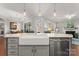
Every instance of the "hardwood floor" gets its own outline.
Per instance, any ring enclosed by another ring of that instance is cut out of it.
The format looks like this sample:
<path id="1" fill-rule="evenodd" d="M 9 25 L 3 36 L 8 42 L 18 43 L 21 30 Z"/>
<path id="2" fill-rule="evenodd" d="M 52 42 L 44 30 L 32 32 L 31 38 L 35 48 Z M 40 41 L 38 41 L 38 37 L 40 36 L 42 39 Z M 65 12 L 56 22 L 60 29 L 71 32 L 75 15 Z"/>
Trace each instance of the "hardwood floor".
<path id="1" fill-rule="evenodd" d="M 0 56 L 5 56 L 6 54 L 6 47 L 5 49 L 6 45 L 5 47 L 6 43 L 5 44 L 6 41 L 4 37 L 0 37 Z"/>
<path id="2" fill-rule="evenodd" d="M 79 56 L 79 45 L 72 45 L 72 56 Z"/>

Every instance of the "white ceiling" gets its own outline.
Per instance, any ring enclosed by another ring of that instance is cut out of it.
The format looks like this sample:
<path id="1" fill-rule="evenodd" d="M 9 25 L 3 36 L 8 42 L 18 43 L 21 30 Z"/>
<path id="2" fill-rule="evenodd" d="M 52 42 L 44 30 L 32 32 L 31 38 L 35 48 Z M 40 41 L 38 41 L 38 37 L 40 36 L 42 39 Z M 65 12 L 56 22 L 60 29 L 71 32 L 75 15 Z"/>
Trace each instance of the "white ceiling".
<path id="1" fill-rule="evenodd" d="M 34 17 L 38 16 L 39 12 L 39 8 L 40 10 L 40 11 L 43 17 L 44 17 L 51 20 L 55 18 L 53 17 L 54 9 L 54 3 L 39 3 L 41 4 L 37 3 L 26 3 L 25 6 L 26 5 L 25 9 L 26 7 L 26 16 L 29 17 Z M 79 3 L 56 3 L 56 13 L 57 15 L 55 19 L 57 19 L 57 21 L 58 21 L 66 19 L 66 17 L 64 16 L 74 14 L 77 16 L 73 17 L 78 20 L 79 18 Z M 1 3 L 0 6 L 8 10 L 13 11 L 15 12 L 23 15 L 24 9 L 24 5 L 25 4 L 21 3 Z M 14 15 L 9 15 L 12 16 Z M 0 12 L 2 12 L 1 10 Z M 40 6 L 39 7 L 39 5 L 40 5 Z M 8 12 L 8 14 L 9 14 L 9 13 Z M 5 13 L 5 15 L 6 15 L 6 14 Z"/>

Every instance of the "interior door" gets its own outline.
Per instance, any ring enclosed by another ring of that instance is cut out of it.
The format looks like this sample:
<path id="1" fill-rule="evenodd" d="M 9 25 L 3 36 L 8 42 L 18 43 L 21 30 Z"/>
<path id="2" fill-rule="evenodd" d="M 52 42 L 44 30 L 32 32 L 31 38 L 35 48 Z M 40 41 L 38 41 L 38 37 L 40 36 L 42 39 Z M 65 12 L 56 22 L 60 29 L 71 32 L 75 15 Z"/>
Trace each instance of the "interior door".
<path id="1" fill-rule="evenodd" d="M 6 54 L 6 41 L 4 37 L 0 36 L 0 56 L 5 56 Z"/>

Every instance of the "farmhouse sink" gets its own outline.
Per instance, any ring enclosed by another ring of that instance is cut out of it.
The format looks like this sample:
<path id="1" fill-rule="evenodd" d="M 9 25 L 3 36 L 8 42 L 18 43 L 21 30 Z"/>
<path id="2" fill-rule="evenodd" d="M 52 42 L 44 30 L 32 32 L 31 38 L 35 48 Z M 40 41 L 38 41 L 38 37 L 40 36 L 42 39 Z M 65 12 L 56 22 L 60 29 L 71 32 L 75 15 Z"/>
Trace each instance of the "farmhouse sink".
<path id="1" fill-rule="evenodd" d="M 38 35 L 29 35 L 21 36 L 19 39 L 19 45 L 49 45 L 49 37 L 45 35 L 40 35 L 42 34 Z"/>

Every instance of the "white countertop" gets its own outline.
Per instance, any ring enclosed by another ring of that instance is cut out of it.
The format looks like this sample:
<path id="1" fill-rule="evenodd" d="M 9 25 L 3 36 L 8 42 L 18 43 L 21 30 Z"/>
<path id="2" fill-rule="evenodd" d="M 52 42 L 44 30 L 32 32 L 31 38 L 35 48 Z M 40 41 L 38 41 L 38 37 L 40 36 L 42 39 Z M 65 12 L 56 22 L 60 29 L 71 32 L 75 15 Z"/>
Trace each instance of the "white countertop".
<path id="1" fill-rule="evenodd" d="M 16 34 L 6 34 L 3 36 L 8 37 L 27 37 L 25 36 L 30 37 L 34 37 L 38 36 L 41 37 L 41 36 L 45 37 L 47 35 L 49 37 L 73 37 L 73 36 L 69 34 L 65 34 L 55 33 L 36 33 L 38 34 L 32 33 L 20 33 Z"/>
<path id="2" fill-rule="evenodd" d="M 19 37 L 19 45 L 49 45 L 49 37 L 72 37 L 72 35 L 64 34 L 59 34 L 53 33 L 49 34 L 45 33 L 36 33 L 38 34 L 32 33 L 20 33 L 16 34 L 7 34 L 4 36 L 9 38 L 10 37 Z"/>
<path id="3" fill-rule="evenodd" d="M 73 36 L 69 34 L 65 34 L 55 33 L 50 33 L 52 34 L 48 34 L 47 33 L 48 37 L 71 37 L 72 39 Z"/>

